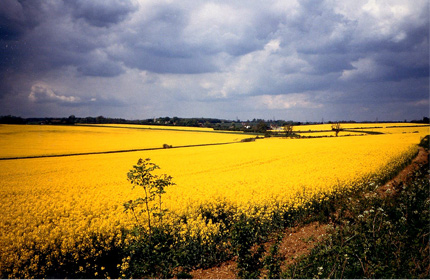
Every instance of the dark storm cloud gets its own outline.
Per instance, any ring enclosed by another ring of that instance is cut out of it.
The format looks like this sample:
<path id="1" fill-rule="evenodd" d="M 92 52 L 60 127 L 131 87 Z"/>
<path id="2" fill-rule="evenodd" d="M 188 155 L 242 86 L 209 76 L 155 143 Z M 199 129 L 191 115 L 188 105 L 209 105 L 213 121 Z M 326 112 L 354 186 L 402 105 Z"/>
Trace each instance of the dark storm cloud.
<path id="1" fill-rule="evenodd" d="M 353 64 L 361 58 L 372 57 L 378 67 L 377 71 L 387 72 L 378 74 L 378 78 L 394 80 L 418 76 L 423 77 L 428 76 L 428 38 L 429 30 L 427 9 L 416 9 L 418 13 L 399 20 L 392 18 L 378 29 L 374 26 L 379 23 L 366 14 L 360 20 L 336 13 L 333 8 L 324 1 L 300 1 L 299 15 L 285 23 L 285 27 L 278 32 L 282 35 L 282 45 L 292 47 L 298 52 L 302 54 L 302 58 L 307 61 L 317 74 L 335 72 L 341 73 L 346 70 L 352 70 Z M 387 18 L 392 15 L 383 15 Z"/>
<path id="2" fill-rule="evenodd" d="M 283 29 L 279 29 L 283 37 L 284 44 L 289 45 L 293 44 L 297 52 L 305 54 L 318 54 L 322 55 L 329 54 L 339 54 L 348 52 L 356 23 L 338 14 L 323 1 L 300 1 L 297 9 L 297 13 L 292 20 L 287 20 Z"/>
<path id="3" fill-rule="evenodd" d="M 94 51 L 84 57 L 89 58 L 81 62 L 77 68 L 77 69 L 82 75 L 87 76 L 115 77 L 120 74 L 125 73 L 123 67 L 117 62 L 110 60 L 107 55 L 102 52 L 98 51 Z"/>
<path id="4" fill-rule="evenodd" d="M 20 39 L 26 32 L 37 26 L 38 23 L 41 19 L 41 15 L 39 12 L 42 4 L 38 0 L 30 1 L 4 0 L 1 2 L 2 6 L 0 8 L 0 39 L 3 41 L 12 41 Z"/>
<path id="5" fill-rule="evenodd" d="M 145 54 L 137 54 L 134 56 L 125 58 L 124 62 L 130 67 L 135 67 L 142 70 L 148 70 L 152 72 L 159 73 L 193 74 L 217 71 L 217 68 L 212 61 L 210 57 L 173 57 L 160 56 Z"/>
<path id="6" fill-rule="evenodd" d="M 98 112 L 118 104 L 134 106 L 137 113 L 154 115 L 171 110 L 173 116 L 182 103 L 186 109 L 196 102 L 203 105 L 196 108 L 195 114 L 203 116 L 207 107 L 216 117 L 216 111 L 223 115 L 230 109 L 233 118 L 240 114 L 235 108 L 247 114 L 253 110 L 258 114 L 285 111 L 304 119 L 307 113 L 313 116 L 320 114 L 335 118 L 346 111 L 359 113 L 389 104 L 393 108 L 400 108 L 400 101 L 421 114 L 428 111 L 429 48 L 428 40 L 429 28 L 428 2 L 421 0 L 411 2 L 400 0 L 384 1 L 359 0 L 351 1 L 213 1 L 140 1 L 103 0 L 84 1 L 0 0 L 0 98 L 4 97 L 12 108 L 0 108 L 9 112 L 19 111 L 19 102 L 27 102 L 33 113 L 44 103 L 56 113 L 55 106 L 96 107 Z M 141 113 L 137 106 L 145 107 L 146 113 Z"/>
<path id="7" fill-rule="evenodd" d="M 24 32 L 26 28 L 26 24 L 24 19 L 24 15 L 22 10 L 22 6 L 17 2 L 9 0 L 5 0 L 3 3 L 6 7 L 0 11 L 0 38 L 6 41 L 15 40 L 19 38 Z"/>
<path id="8" fill-rule="evenodd" d="M 144 70 L 148 70 L 159 73 L 194 73 L 215 72 L 220 70 L 217 62 L 218 54 L 223 53 L 233 56 L 240 56 L 259 49 L 263 48 L 269 35 L 276 30 L 278 21 L 271 18 L 269 14 L 260 15 L 255 11 L 249 11 L 243 7 L 231 6 L 223 3 L 217 4 L 206 2 L 185 2 L 183 4 L 179 2 L 167 4 L 155 4 L 147 9 L 141 8 L 141 16 L 129 25 L 128 31 L 120 35 L 120 48 L 111 50 L 110 55 L 124 62 L 127 66 Z"/>
<path id="9" fill-rule="evenodd" d="M 108 28 L 126 19 L 129 14 L 136 10 L 137 6 L 128 1 L 36 1 L 26 1 L 6 0 L 5 5 L 0 8 L 0 23 L 2 58 L 2 65 L 3 71 L 22 71 L 32 72 L 34 76 L 43 71 L 70 66 L 74 67 L 84 75 L 112 77 L 124 73 L 120 63 L 110 58 L 104 51 L 110 34 Z"/>
<path id="10" fill-rule="evenodd" d="M 71 7 L 72 7 L 72 13 L 73 17 L 82 19 L 91 25 L 99 27 L 108 27 L 112 25 L 117 24 L 125 19 L 131 13 L 136 10 L 137 6 L 130 1 L 120 0 L 93 0 L 89 1 L 83 0 L 77 0 L 73 1 L 66 1 L 65 3 Z"/>
<path id="11" fill-rule="evenodd" d="M 4 77 L 12 72 L 18 71 L 22 63 L 22 57 L 24 52 L 21 44 L 24 35 L 34 29 L 38 24 L 40 16 L 37 10 L 41 9 L 38 1 L 28 2 L 27 1 L 19 2 L 15 0 L 5 0 L 1 2 L 0 9 L 0 84 L 0 96 L 4 93 L 3 89 L 6 87 L 5 83 L 7 83 L 8 77 Z"/>

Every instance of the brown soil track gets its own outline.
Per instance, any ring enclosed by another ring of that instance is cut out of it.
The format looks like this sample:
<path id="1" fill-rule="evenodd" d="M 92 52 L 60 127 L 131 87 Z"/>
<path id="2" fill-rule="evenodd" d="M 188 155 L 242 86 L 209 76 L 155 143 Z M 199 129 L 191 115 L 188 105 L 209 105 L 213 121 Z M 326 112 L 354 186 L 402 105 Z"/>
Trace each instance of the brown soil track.
<path id="1" fill-rule="evenodd" d="M 280 245 L 280 254 L 284 260 L 283 265 L 284 267 L 292 263 L 298 258 L 303 255 L 309 253 L 324 236 L 327 232 L 327 224 L 321 224 L 317 222 L 305 225 L 301 225 L 291 228 L 287 228 L 284 233 L 284 237 Z M 394 183 L 395 184 L 408 181 L 413 171 L 418 169 L 418 166 L 429 162 L 429 152 L 422 148 L 419 148 L 419 153 L 412 162 L 396 175 L 396 177 L 389 181 L 378 189 L 377 191 L 380 195 L 385 196 L 392 192 L 388 191 Z M 190 272 L 194 279 L 237 279 L 236 272 L 237 272 L 235 259 L 223 263 L 218 266 L 206 269 L 198 269 Z M 273 242 L 264 245 L 268 248 Z"/>
<path id="2" fill-rule="evenodd" d="M 311 249 L 323 238 L 327 231 L 327 225 L 316 222 L 309 224 L 286 229 L 284 236 L 281 242 L 279 248 L 280 255 L 284 261 L 283 262 L 283 268 L 288 265 L 294 262 L 297 258 L 310 252 Z M 234 259 L 229 261 L 225 262 L 218 266 L 206 269 L 199 269 L 195 270 L 190 273 L 194 279 L 236 279 L 237 277 L 236 261 Z M 274 242 L 269 242 L 264 244 L 267 250 Z"/>
<path id="3" fill-rule="evenodd" d="M 420 146 L 418 154 L 412 161 L 409 165 L 408 165 L 402 170 L 392 179 L 379 188 L 378 187 L 377 191 L 380 195 L 385 196 L 391 193 L 392 189 L 391 187 L 395 184 L 397 184 L 401 182 L 406 182 L 410 179 L 410 175 L 416 170 L 418 169 L 419 165 L 427 164 L 429 161 L 429 152 L 423 148 L 421 147 Z"/>

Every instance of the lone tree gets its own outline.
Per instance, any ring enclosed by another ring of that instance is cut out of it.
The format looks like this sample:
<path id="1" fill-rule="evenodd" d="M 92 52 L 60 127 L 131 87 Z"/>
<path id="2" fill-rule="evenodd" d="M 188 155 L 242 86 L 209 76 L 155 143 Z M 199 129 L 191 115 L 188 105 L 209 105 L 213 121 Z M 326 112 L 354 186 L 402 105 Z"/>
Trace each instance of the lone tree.
<path id="1" fill-rule="evenodd" d="M 293 125 L 291 124 L 287 124 L 283 126 L 283 129 L 285 133 L 286 137 L 291 136 L 293 133 Z"/>
<path id="2" fill-rule="evenodd" d="M 167 210 L 162 208 L 162 196 L 165 192 L 165 188 L 174 184 L 172 181 L 172 177 L 165 174 L 159 175 L 153 174 L 153 171 L 161 168 L 159 166 L 151 162 L 149 158 L 144 160 L 140 159 L 127 174 L 128 179 L 134 188 L 137 186 L 142 188 L 144 196 L 124 203 L 125 211 L 132 211 L 137 223 L 139 223 L 138 217 L 135 210 L 143 206 L 141 211 L 137 212 L 138 214 L 142 213 L 146 213 L 147 222 L 149 235 L 151 236 L 152 230 L 152 217 L 158 217 L 158 222 L 162 224 L 162 218 Z"/>
<path id="3" fill-rule="evenodd" d="M 343 129 L 340 124 L 341 123 L 337 122 L 333 124 L 332 123 L 332 127 L 331 125 L 333 131 L 335 131 L 335 134 L 337 138 L 339 132 L 342 130 L 343 130 Z"/>

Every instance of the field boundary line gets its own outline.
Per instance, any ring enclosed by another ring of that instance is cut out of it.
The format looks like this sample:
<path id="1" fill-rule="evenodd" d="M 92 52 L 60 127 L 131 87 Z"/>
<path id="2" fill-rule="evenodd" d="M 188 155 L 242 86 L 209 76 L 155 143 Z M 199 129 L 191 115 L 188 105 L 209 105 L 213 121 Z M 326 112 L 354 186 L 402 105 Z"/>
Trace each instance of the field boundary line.
<path id="1" fill-rule="evenodd" d="M 202 144 L 186 145 L 178 146 L 174 146 L 167 148 L 162 147 L 150 148 L 132 149 L 120 150 L 106 151 L 94 152 L 72 153 L 67 154 L 49 155 L 36 155 L 32 156 L 12 157 L 6 157 L 0 158 L 0 160 L 12 160 L 27 159 L 48 158 L 59 157 L 78 156 L 89 155 L 108 154 L 119 153 L 136 152 L 141 151 L 162 150 L 166 150 L 171 149 L 182 148 L 199 147 L 206 146 L 225 145 L 229 144 L 244 143 L 240 141 L 235 141 L 233 142 L 214 143 Z"/>

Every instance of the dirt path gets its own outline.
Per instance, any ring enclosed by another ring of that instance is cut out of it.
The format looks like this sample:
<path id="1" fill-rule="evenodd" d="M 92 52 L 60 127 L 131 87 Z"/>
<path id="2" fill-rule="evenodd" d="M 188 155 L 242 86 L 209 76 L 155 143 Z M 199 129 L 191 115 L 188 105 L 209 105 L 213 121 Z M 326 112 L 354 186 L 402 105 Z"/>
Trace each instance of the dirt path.
<path id="1" fill-rule="evenodd" d="M 283 267 L 292 263 L 299 257 L 309 252 L 324 236 L 327 232 L 327 225 L 316 222 L 309 224 L 286 229 L 284 237 L 280 245 L 280 255 L 284 258 Z M 236 279 L 236 264 L 235 259 L 225 262 L 218 266 L 207 269 L 198 269 L 190 272 L 194 279 Z M 417 169 L 419 164 L 424 164 L 429 162 L 429 152 L 420 147 L 419 152 L 415 159 L 407 166 L 394 178 L 379 188 L 377 191 L 380 195 L 384 196 L 390 194 L 386 191 L 393 185 L 402 181 L 407 181 L 412 172 Z"/>
<path id="2" fill-rule="evenodd" d="M 326 233 L 326 225 L 321 225 L 317 222 L 315 222 L 310 224 L 286 229 L 284 236 L 280 244 L 279 250 L 280 254 L 285 261 L 283 262 L 284 266 L 292 263 L 297 258 L 309 252 Z M 190 273 L 194 279 L 237 279 L 236 272 L 237 272 L 235 260 L 231 260 L 221 264 L 221 265 L 207 269 L 199 269 L 195 270 Z M 268 249 L 272 243 L 267 243 L 267 247 Z"/>
<path id="3" fill-rule="evenodd" d="M 419 151 L 417 156 L 412 160 L 412 162 L 401 171 L 392 179 L 379 188 L 377 190 L 378 194 L 382 195 L 380 196 L 385 196 L 390 194 L 390 192 L 387 192 L 393 185 L 398 183 L 407 181 L 412 173 L 416 170 L 417 170 L 419 165 L 428 163 L 429 159 L 429 152 L 424 149 L 425 148 L 419 147 Z"/>

